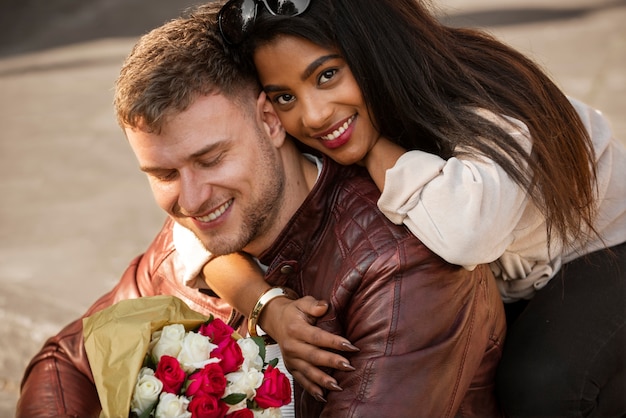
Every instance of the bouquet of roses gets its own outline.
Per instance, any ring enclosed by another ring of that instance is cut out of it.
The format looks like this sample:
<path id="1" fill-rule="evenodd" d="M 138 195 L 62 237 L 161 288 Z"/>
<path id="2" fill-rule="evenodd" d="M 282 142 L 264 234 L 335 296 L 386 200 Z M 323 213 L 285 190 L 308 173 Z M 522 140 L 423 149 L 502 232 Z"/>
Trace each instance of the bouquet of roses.
<path id="1" fill-rule="evenodd" d="M 125 301 L 84 320 L 85 344 L 105 416 L 126 416 L 143 418 L 180 417 L 184 418 L 209 417 L 249 418 L 256 417 L 281 417 L 280 407 L 291 402 L 291 382 L 276 366 L 277 360 L 265 362 L 265 346 L 261 338 L 243 338 L 220 319 L 204 316 L 192 311 L 179 299 L 167 295 Z M 122 349 L 111 343 L 112 337 L 121 335 L 124 342 Z M 144 337 L 133 339 L 124 337 L 132 328 Z M 146 321 L 150 322 L 149 340 L 145 338 L 145 327 L 136 327 Z M 137 351 L 141 352 L 142 361 L 137 365 Z M 154 322 L 155 314 L 162 319 Z M 131 361 L 125 353 L 132 354 Z"/>

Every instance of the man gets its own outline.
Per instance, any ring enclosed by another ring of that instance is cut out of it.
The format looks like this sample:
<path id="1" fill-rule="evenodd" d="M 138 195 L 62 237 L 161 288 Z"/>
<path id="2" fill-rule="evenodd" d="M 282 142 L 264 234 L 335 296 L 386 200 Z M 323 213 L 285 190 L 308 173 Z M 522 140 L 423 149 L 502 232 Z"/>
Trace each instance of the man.
<path id="1" fill-rule="evenodd" d="M 117 286 L 88 310 L 87 315 L 123 299 L 162 294 L 176 295 L 196 311 L 233 321 L 233 310 L 218 299 L 185 284 L 185 264 L 173 243 L 174 230 L 191 231 L 213 255 L 245 250 L 267 267 L 266 279 L 271 285 L 286 285 L 298 293 L 331 301 L 329 311 L 318 322 L 319 327 L 352 340 L 361 350 L 349 357 L 355 372 L 334 371 L 333 376 L 344 390 L 330 393 L 325 404 L 296 388 L 295 407 L 297 416 L 413 417 L 486 416 L 499 414 L 493 391 L 493 380 L 505 331 L 503 307 L 489 269 L 482 265 L 472 272 L 444 263 L 403 227 L 390 224 L 376 208 L 379 191 L 363 170 L 357 167 L 344 167 L 302 154 L 287 136 L 252 75 L 240 69 L 225 53 L 215 19 L 217 6 L 207 5 L 188 17 L 175 20 L 141 38 L 122 68 L 116 91 L 117 114 L 141 168 L 147 175 L 157 202 L 170 216 L 147 252 L 133 261 Z M 101 410 L 82 342 L 82 322 L 74 322 L 49 341 L 26 369 L 17 416 L 95 416 Z"/>

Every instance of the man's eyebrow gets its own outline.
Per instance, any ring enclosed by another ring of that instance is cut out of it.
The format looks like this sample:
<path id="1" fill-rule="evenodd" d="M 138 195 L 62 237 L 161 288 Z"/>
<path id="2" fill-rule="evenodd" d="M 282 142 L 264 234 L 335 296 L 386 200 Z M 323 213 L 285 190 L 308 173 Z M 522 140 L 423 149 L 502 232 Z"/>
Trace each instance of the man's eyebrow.
<path id="1" fill-rule="evenodd" d="M 207 145 L 199 150 L 191 154 L 188 158 L 188 160 L 194 159 L 203 156 L 203 155 L 215 150 L 216 149 L 222 148 L 230 141 L 223 140 L 221 141 L 215 142 Z"/>
<path id="2" fill-rule="evenodd" d="M 342 56 L 338 54 L 328 54 L 330 55 L 325 55 L 318 58 L 312 62 L 306 67 L 301 76 L 301 80 L 304 81 L 310 77 L 318 68 L 326 62 L 333 59 L 342 58 Z M 263 86 L 264 92 L 276 92 L 286 90 L 284 87 L 276 85 L 268 85 Z"/>
<path id="3" fill-rule="evenodd" d="M 187 158 L 187 160 L 192 160 L 200 157 L 208 153 L 223 147 L 231 141 L 223 141 L 216 142 L 206 145 L 206 146 L 191 154 Z M 170 168 L 145 166 L 140 166 L 140 171 L 147 173 L 153 173 L 157 172 L 170 170 Z"/>

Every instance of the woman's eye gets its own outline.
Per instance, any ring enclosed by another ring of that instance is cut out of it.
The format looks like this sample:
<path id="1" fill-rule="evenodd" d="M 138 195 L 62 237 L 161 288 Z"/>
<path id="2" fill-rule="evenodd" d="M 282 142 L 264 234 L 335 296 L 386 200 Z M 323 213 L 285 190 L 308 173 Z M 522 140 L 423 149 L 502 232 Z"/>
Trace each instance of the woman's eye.
<path id="1" fill-rule="evenodd" d="M 289 94 L 283 94 L 281 95 L 276 97 L 275 100 L 278 104 L 283 105 L 289 104 L 290 103 L 294 100 L 294 96 L 293 96 Z"/>
<path id="2" fill-rule="evenodd" d="M 336 69 L 330 69 L 325 71 L 320 75 L 319 80 L 319 84 L 323 84 L 329 81 L 333 78 L 337 71 Z"/>

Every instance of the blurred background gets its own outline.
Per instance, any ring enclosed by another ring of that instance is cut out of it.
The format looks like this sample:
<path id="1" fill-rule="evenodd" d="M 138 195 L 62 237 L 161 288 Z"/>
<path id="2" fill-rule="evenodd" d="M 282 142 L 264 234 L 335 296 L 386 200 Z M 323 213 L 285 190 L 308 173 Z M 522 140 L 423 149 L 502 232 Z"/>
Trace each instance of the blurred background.
<path id="1" fill-rule="evenodd" d="M 199 1 L 185 0 L 1 0 L 0 13 L 0 287 L 0 417 L 13 416 L 23 369 L 45 340 L 79 315 L 118 280 L 129 261 L 147 247 L 165 219 L 153 200 L 146 179 L 137 169 L 135 160 L 115 120 L 112 107 L 112 86 L 123 60 L 139 36 Z M 440 16 L 450 24 L 482 27 L 534 58 L 566 92 L 602 110 L 611 120 L 617 136 L 626 143 L 626 20 L 626 0 L 554 0 L 549 3 L 541 0 L 432 0 Z"/>

